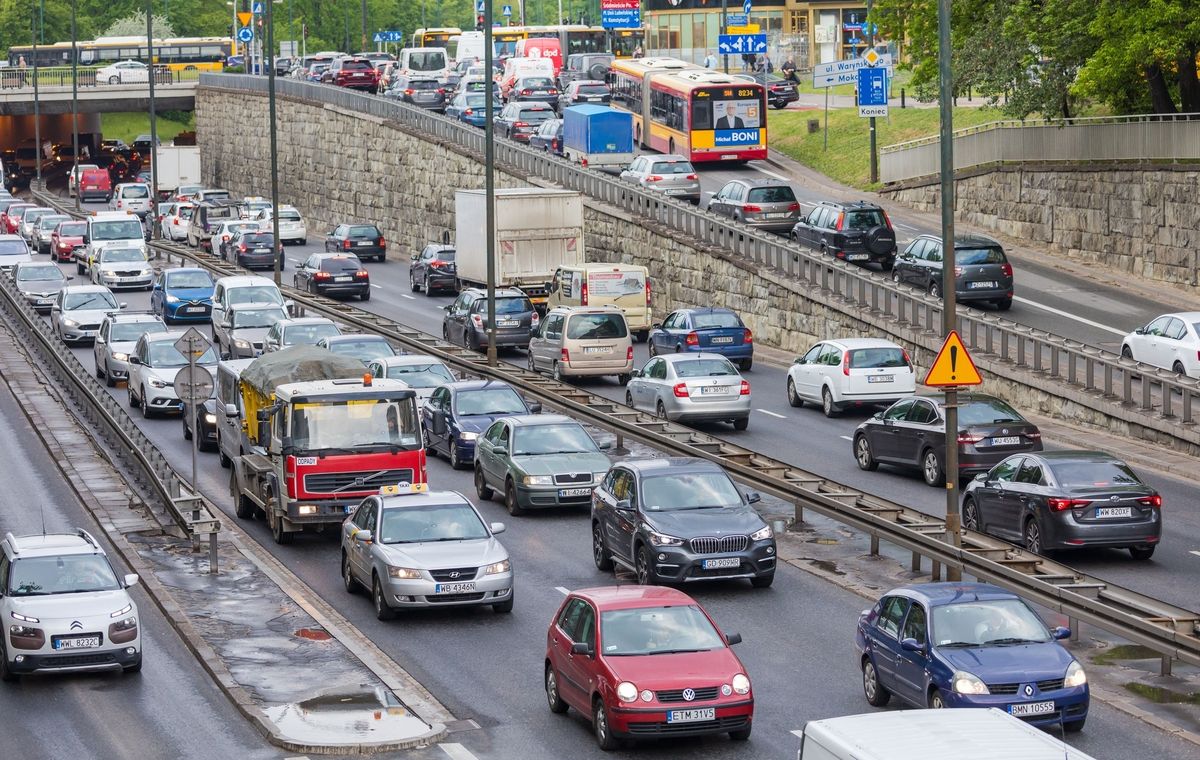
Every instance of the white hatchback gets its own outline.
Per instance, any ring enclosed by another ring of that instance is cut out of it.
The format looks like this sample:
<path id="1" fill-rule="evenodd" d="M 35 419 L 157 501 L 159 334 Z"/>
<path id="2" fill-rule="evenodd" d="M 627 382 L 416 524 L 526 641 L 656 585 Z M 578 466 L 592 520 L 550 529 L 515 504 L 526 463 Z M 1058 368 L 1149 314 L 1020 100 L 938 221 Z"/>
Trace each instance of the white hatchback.
<path id="1" fill-rule="evenodd" d="M 279 212 L 279 234 L 280 242 L 285 243 L 291 242 L 303 245 L 307 244 L 307 235 L 306 224 L 297 209 L 288 205 L 281 205 Z M 264 208 L 253 218 L 261 224 L 262 229 L 267 230 L 272 229 L 272 220 L 273 208 Z"/>
<path id="2" fill-rule="evenodd" d="M 1162 315 L 1127 335 L 1122 341 L 1122 356 L 1194 378 L 1200 377 L 1200 312 L 1187 312 Z"/>
<path id="3" fill-rule="evenodd" d="M 826 416 L 833 417 L 849 406 L 889 405 L 902 398 L 914 395 L 916 388 L 915 371 L 906 350 L 888 340 L 850 338 L 824 341 L 815 345 L 788 368 L 787 397 L 791 406 L 799 407 L 806 403 L 820 403 Z"/>

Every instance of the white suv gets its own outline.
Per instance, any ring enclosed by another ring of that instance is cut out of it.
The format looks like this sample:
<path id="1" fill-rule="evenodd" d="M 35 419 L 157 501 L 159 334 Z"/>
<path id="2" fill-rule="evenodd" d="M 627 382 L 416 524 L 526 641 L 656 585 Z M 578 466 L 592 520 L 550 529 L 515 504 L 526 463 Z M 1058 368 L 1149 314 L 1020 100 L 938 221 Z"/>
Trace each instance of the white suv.
<path id="1" fill-rule="evenodd" d="M 915 395 L 915 372 L 907 352 L 896 344 L 886 340 L 857 338 L 822 341 L 814 346 L 788 368 L 786 388 L 788 401 L 792 407 L 799 407 L 806 403 L 819 403 L 826 416 L 833 417 L 846 407 L 868 405 L 889 405 L 902 398 Z"/>
<path id="2" fill-rule="evenodd" d="M 286 243 L 291 242 L 303 245 L 307 244 L 307 234 L 306 225 L 301 215 L 295 207 L 288 205 L 281 205 L 279 213 L 279 237 L 281 242 Z M 273 212 L 272 208 L 264 208 L 258 212 L 254 219 L 259 222 L 263 230 L 271 230 L 273 225 L 271 221 Z"/>
<path id="3" fill-rule="evenodd" d="M 0 611 L 4 628 L 0 640 L 0 680 L 12 681 L 27 673 L 60 670 L 109 670 L 140 671 L 142 655 L 138 609 L 127 590 L 139 580 L 135 573 L 119 579 L 101 546 L 82 528 L 74 534 L 33 535 L 16 538 L 9 532 L 0 543 L 0 579 L 3 583 Z"/>

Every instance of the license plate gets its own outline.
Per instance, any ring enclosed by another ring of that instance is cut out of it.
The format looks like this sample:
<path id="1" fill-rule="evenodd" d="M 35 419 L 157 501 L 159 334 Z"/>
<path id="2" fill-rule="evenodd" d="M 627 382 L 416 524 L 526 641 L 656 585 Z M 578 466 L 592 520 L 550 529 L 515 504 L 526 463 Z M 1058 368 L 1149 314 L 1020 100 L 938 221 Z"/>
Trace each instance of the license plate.
<path id="1" fill-rule="evenodd" d="M 702 395 L 717 394 L 722 394 L 726 393 L 726 386 L 712 386 L 710 387 L 701 387 L 700 390 Z"/>
<path id="2" fill-rule="evenodd" d="M 435 594 L 453 594 L 474 592 L 476 587 L 475 582 L 461 582 L 457 583 L 441 583 L 435 585 Z"/>
<path id="3" fill-rule="evenodd" d="M 186 313 L 203 313 L 206 311 L 206 307 L 200 306 L 194 307 L 186 307 L 183 311 Z"/>
<path id="4" fill-rule="evenodd" d="M 267 254 L 271 251 L 267 248 L 260 248 L 254 250 L 254 253 L 259 254 Z"/>
<path id="5" fill-rule="evenodd" d="M 560 489 L 558 493 L 559 497 L 573 497 L 586 496 L 591 494 L 592 490 L 591 488 L 572 488 L 570 489 Z"/>
<path id="6" fill-rule="evenodd" d="M 370 241 L 361 241 L 356 243 L 355 244 L 355 245 L 360 246 L 368 246 L 372 244 Z"/>
<path id="7" fill-rule="evenodd" d="M 968 289 L 979 289 L 994 288 L 999 287 L 997 283 L 993 281 L 976 281 L 968 283 Z"/>
<path id="8" fill-rule="evenodd" d="M 591 354 L 610 353 L 611 351 L 610 347 L 584 347 L 583 352 L 585 354 Z"/>
<path id="9" fill-rule="evenodd" d="M 334 278 L 334 282 L 350 282 L 353 278 L 349 276 L 339 276 Z"/>
<path id="10" fill-rule="evenodd" d="M 37 301 L 38 305 L 49 305 L 54 303 L 54 299 L 50 298 L 42 298 Z"/>
<path id="11" fill-rule="evenodd" d="M 500 327 L 516 327 L 520 324 L 518 320 L 499 320 L 497 324 Z"/>
<path id="12" fill-rule="evenodd" d="M 887 383 L 894 382 L 894 375 L 875 375 L 871 376 L 868 376 L 868 383 Z"/>
<path id="13" fill-rule="evenodd" d="M 1018 436 L 1008 436 L 1004 437 L 992 437 L 992 445 L 997 446 L 1017 445 L 1021 442 L 1021 438 Z"/>
<path id="14" fill-rule="evenodd" d="M 1095 516 L 1098 518 L 1127 518 L 1132 517 L 1132 507 L 1101 507 L 1095 509 Z"/>
<path id="15" fill-rule="evenodd" d="M 1016 717 L 1022 717 L 1035 716 L 1049 714 L 1054 712 L 1055 706 L 1053 701 L 1048 701 L 1024 704 L 1014 704 L 1009 706 L 1009 710 L 1010 714 Z"/>
<path id="16" fill-rule="evenodd" d="M 706 721 L 715 720 L 715 708 L 705 708 L 701 709 L 681 710 L 669 711 L 667 714 L 667 723 L 680 723 Z"/>
<path id="17" fill-rule="evenodd" d="M 710 343 L 713 344 L 732 344 L 735 339 L 731 336 L 727 336 L 723 337 L 715 337 L 711 338 Z"/>
<path id="18" fill-rule="evenodd" d="M 861 261 L 870 259 L 868 254 L 846 254 L 846 260 L 851 261 Z"/>
<path id="19" fill-rule="evenodd" d="M 54 640 L 54 648 L 58 650 L 95 648 L 100 646 L 100 636 L 85 636 L 84 637 L 62 638 Z"/>
<path id="20" fill-rule="evenodd" d="M 739 567 L 741 563 L 740 559 L 735 557 L 729 558 L 720 558 L 703 560 L 702 565 L 703 569 L 715 569 Z"/>

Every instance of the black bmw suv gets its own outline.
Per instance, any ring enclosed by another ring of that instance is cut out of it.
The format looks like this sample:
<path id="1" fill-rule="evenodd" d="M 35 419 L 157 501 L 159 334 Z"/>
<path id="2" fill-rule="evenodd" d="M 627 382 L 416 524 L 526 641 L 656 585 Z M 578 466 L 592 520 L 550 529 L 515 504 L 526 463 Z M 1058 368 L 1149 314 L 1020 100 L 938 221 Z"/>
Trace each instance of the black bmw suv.
<path id="1" fill-rule="evenodd" d="M 794 241 L 839 259 L 859 264 L 878 263 L 884 271 L 890 270 L 895 261 L 897 250 L 897 237 L 886 212 L 878 205 L 863 201 L 841 203 L 826 201 L 817 204 L 806 217 L 802 217 L 793 227 L 791 237 Z"/>
<path id="2" fill-rule="evenodd" d="M 757 493 L 742 494 L 722 467 L 699 458 L 664 458 L 621 462 L 610 469 L 593 493 L 591 515 L 594 562 L 600 571 L 610 571 L 617 564 L 633 572 L 641 585 L 739 578 L 749 579 L 754 588 L 771 586 L 776 568 L 776 543 L 771 529 L 750 505 L 760 499 Z"/>

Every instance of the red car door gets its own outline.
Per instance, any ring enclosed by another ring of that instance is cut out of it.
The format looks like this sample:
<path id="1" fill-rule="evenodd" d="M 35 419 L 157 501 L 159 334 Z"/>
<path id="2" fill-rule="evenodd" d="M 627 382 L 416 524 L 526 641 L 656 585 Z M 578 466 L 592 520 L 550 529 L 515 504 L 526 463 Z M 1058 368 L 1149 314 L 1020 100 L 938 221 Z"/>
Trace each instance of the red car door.
<path id="1" fill-rule="evenodd" d="M 586 655 L 573 653 L 573 646 L 576 642 L 576 632 L 581 630 L 581 623 L 586 615 L 590 617 L 594 643 L 595 615 L 589 604 L 581 598 L 571 597 L 564 605 L 551 631 L 549 646 L 551 664 L 557 679 L 560 697 L 571 706 L 590 714 L 590 696 L 588 691 L 589 675 L 582 663 L 590 661 Z"/>

